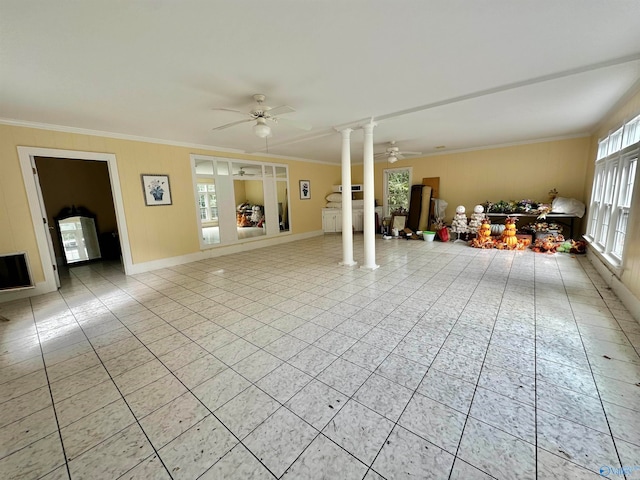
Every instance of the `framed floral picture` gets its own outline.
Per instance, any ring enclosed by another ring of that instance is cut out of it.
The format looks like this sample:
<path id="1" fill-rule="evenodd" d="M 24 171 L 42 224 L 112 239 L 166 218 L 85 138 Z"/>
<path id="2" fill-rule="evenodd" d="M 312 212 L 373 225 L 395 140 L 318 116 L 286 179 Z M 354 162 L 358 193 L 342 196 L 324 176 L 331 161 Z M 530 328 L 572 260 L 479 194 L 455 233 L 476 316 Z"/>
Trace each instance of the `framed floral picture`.
<path id="1" fill-rule="evenodd" d="M 310 189 L 310 181 L 308 180 L 300 180 L 299 184 L 300 186 L 300 199 L 309 199 L 311 198 Z"/>
<path id="2" fill-rule="evenodd" d="M 145 203 L 147 206 L 166 205 L 171 205 L 172 203 L 169 179 L 169 175 L 147 174 L 142 174 L 141 177 Z"/>

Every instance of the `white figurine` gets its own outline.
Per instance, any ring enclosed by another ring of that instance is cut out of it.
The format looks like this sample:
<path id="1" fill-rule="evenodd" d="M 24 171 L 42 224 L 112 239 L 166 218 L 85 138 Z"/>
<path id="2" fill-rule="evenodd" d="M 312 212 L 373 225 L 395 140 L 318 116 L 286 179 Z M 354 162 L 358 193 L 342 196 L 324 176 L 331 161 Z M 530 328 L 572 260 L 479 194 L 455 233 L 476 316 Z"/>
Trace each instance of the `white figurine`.
<path id="1" fill-rule="evenodd" d="M 474 212 L 471 216 L 470 221 L 468 225 L 470 233 L 476 234 L 480 227 L 485 216 L 484 213 L 484 209 L 482 205 L 476 205 L 474 208 Z"/>
<path id="2" fill-rule="evenodd" d="M 460 240 L 460 233 L 467 233 L 469 230 L 467 223 L 468 220 L 466 215 L 466 211 L 464 206 L 461 205 L 456 208 L 456 214 L 452 221 L 451 226 L 451 231 L 457 234 L 457 240 Z"/>

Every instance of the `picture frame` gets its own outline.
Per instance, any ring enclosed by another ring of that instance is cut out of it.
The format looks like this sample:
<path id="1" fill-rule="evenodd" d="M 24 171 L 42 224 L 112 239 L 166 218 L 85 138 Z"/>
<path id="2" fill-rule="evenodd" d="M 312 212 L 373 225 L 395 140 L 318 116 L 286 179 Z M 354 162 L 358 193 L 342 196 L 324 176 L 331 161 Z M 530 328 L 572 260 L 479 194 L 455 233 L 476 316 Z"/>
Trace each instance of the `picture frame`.
<path id="1" fill-rule="evenodd" d="M 392 219 L 391 228 L 399 231 L 403 231 L 406 227 L 407 215 L 403 215 L 395 214 L 392 217 Z"/>
<path id="2" fill-rule="evenodd" d="M 300 191 L 300 199 L 302 200 L 311 199 L 310 186 L 310 181 L 308 180 L 301 180 L 299 181 Z"/>
<path id="3" fill-rule="evenodd" d="M 147 206 L 172 205 L 171 188 L 170 190 L 169 176 L 162 174 L 141 174 L 141 179 L 145 204 Z"/>

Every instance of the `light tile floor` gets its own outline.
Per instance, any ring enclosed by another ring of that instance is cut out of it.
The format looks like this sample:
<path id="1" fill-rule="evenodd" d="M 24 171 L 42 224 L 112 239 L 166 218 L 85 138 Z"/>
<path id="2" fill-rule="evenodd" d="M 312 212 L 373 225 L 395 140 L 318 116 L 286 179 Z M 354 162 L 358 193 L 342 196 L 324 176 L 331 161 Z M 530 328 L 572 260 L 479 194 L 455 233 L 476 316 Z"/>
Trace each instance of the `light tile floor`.
<path id="1" fill-rule="evenodd" d="M 0 305 L 0 314 L 10 319 L 0 323 L 0 477 L 38 479 L 338 479 L 585 479 L 598 477 L 601 469 L 612 478 L 623 478 L 618 469 L 627 467 L 627 478 L 640 478 L 640 425 L 640 328 L 584 257 L 475 250 L 462 245 L 397 240 L 377 242 L 377 271 L 340 267 L 341 237 L 327 236 L 127 277 L 109 265 L 73 267 L 58 293 Z M 362 254 L 362 236 L 355 236 L 356 261 Z"/>

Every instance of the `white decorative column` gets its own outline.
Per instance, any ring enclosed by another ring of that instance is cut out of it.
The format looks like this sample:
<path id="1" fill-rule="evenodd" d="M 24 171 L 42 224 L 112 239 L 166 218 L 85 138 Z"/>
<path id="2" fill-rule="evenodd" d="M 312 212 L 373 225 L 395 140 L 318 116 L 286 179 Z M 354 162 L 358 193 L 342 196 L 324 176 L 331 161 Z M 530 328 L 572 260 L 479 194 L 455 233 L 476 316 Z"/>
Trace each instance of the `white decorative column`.
<path id="1" fill-rule="evenodd" d="M 363 221 L 364 249 L 364 263 L 360 268 L 372 270 L 379 268 L 375 261 L 375 202 L 374 179 L 374 158 L 373 135 L 373 130 L 376 125 L 372 120 L 363 126 L 364 134 L 363 162 L 364 192 L 364 217 Z"/>
<path id="2" fill-rule="evenodd" d="M 351 181 L 351 167 L 350 144 L 350 135 L 353 129 L 347 128 L 341 131 L 342 137 L 342 176 L 341 180 L 342 186 L 342 235 L 343 259 L 339 264 L 345 266 L 352 266 L 358 263 L 354 261 L 353 254 L 352 200 Z"/>

